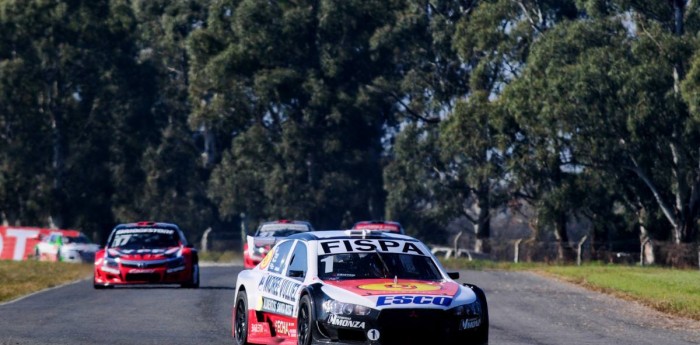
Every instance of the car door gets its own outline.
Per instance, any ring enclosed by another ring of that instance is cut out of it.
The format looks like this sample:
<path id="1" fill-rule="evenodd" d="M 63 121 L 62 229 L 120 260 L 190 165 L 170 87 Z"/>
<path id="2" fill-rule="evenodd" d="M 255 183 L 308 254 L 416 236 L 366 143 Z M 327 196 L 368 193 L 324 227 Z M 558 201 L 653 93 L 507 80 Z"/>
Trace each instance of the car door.
<path id="1" fill-rule="evenodd" d="M 286 269 L 291 250 L 294 244 L 293 240 L 281 242 L 272 255 L 269 262 L 262 275 L 258 284 L 258 289 L 261 293 L 262 299 L 262 311 L 268 313 L 289 316 L 293 316 L 293 311 L 294 301 L 286 292 L 291 281 L 283 275 Z"/>
<path id="2" fill-rule="evenodd" d="M 296 337 L 295 309 L 298 303 L 298 292 L 301 288 L 303 279 L 298 272 L 291 275 L 298 275 L 294 277 L 289 276 L 290 265 L 298 271 L 306 272 L 306 265 L 297 264 L 297 257 L 306 256 L 300 253 L 303 249 L 294 249 L 305 246 L 302 241 L 288 240 L 279 244 L 272 254 L 270 261 L 260 279 L 258 286 L 262 299 L 261 311 L 265 313 L 272 325 L 274 333 L 278 336 Z"/>

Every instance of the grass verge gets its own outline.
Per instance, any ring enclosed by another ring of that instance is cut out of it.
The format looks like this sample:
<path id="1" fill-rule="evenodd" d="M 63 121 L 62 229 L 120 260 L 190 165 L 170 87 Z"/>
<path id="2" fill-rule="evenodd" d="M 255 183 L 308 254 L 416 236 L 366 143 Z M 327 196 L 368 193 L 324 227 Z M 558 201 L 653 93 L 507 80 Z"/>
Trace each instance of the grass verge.
<path id="1" fill-rule="evenodd" d="M 513 270 L 528 270 L 577 284 L 593 290 L 613 295 L 624 299 L 636 301 L 662 312 L 678 316 L 685 317 L 700 321 L 700 273 L 696 270 L 684 270 L 654 267 L 645 267 L 591 263 L 580 266 L 562 265 L 552 265 L 536 263 L 502 263 L 486 261 L 471 261 L 461 259 L 443 260 L 445 267 L 452 269 L 468 269 L 481 270 L 490 269 Z"/>
<path id="2" fill-rule="evenodd" d="M 202 251 L 198 252 L 200 262 L 228 263 L 236 261 L 242 262 L 242 255 L 240 252 L 232 251 L 213 251 L 209 251 L 203 252 Z"/>
<path id="3" fill-rule="evenodd" d="M 76 264 L 57 262 L 21 261 L 8 261 L 0 260 L 0 302 L 5 302 L 19 297 L 31 293 L 87 277 L 91 275 L 93 271 L 93 265 L 89 264 Z"/>

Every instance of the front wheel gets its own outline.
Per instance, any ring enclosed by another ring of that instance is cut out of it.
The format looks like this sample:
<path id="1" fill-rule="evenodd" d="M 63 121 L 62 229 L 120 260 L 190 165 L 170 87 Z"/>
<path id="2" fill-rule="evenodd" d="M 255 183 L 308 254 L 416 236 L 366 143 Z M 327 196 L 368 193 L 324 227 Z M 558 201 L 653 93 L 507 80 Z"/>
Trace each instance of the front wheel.
<path id="1" fill-rule="evenodd" d="M 476 339 L 478 344 L 483 345 L 487 345 L 489 337 L 489 318 L 488 305 L 485 294 L 482 289 L 474 285 L 469 284 L 468 286 L 474 291 L 481 305 L 482 316 L 482 323 L 477 330 L 476 335 Z"/>
<path id="2" fill-rule="evenodd" d="M 238 296 L 236 299 L 235 307 L 235 311 L 233 323 L 235 341 L 236 345 L 243 345 L 247 344 L 248 319 L 247 296 L 245 291 L 239 291 Z"/>
<path id="3" fill-rule="evenodd" d="M 299 308 L 297 324 L 297 336 L 299 345 L 310 345 L 312 340 L 312 332 L 313 316 L 310 299 L 308 295 L 304 295 L 301 299 Z"/>
<path id="4" fill-rule="evenodd" d="M 198 264 L 194 264 L 192 268 L 192 275 L 190 279 L 187 283 L 181 284 L 181 287 L 186 288 L 199 288 L 200 284 L 199 275 L 199 266 Z"/>

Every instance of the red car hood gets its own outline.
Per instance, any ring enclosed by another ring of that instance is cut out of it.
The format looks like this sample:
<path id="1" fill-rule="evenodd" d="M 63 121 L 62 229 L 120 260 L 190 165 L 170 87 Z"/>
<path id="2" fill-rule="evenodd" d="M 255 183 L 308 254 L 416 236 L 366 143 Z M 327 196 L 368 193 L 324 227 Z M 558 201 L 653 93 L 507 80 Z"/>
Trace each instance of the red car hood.
<path id="1" fill-rule="evenodd" d="M 182 248 L 178 247 L 170 247 L 168 248 L 160 248 L 138 249 L 131 249 L 111 248 L 108 250 L 109 256 L 121 258 L 123 260 L 138 260 L 142 261 L 157 260 L 162 260 L 170 256 Z"/>
<path id="2" fill-rule="evenodd" d="M 452 282 L 444 282 L 398 279 L 396 283 L 391 279 L 365 279 L 361 280 L 343 280 L 339 281 L 331 280 L 324 280 L 325 284 L 340 288 L 361 296 L 391 295 L 402 294 L 402 295 L 411 294 L 425 295 L 448 296 L 455 296 L 459 289 L 459 284 Z"/>

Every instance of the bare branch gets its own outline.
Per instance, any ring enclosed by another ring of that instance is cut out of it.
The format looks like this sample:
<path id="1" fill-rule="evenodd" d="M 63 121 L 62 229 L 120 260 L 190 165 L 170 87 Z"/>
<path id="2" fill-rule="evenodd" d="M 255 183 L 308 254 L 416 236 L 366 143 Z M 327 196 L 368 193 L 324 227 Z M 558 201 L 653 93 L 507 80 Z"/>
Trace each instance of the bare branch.
<path id="1" fill-rule="evenodd" d="M 518 4 L 522 11 L 524 16 L 525 16 L 528 21 L 533 29 L 540 33 L 542 33 L 542 31 L 538 24 L 535 21 L 530 15 L 527 9 L 523 3 L 522 1 L 512 0 L 514 2 Z M 540 15 L 541 17 L 541 13 L 540 11 Z"/>
<path id="2" fill-rule="evenodd" d="M 675 229 L 679 226 L 675 218 L 674 213 L 671 209 L 663 200 L 658 190 L 654 184 L 651 180 L 642 170 L 639 166 L 637 162 L 634 158 L 630 156 L 634 166 L 631 170 L 637 174 L 650 189 L 663 212 L 666 217 Z"/>

